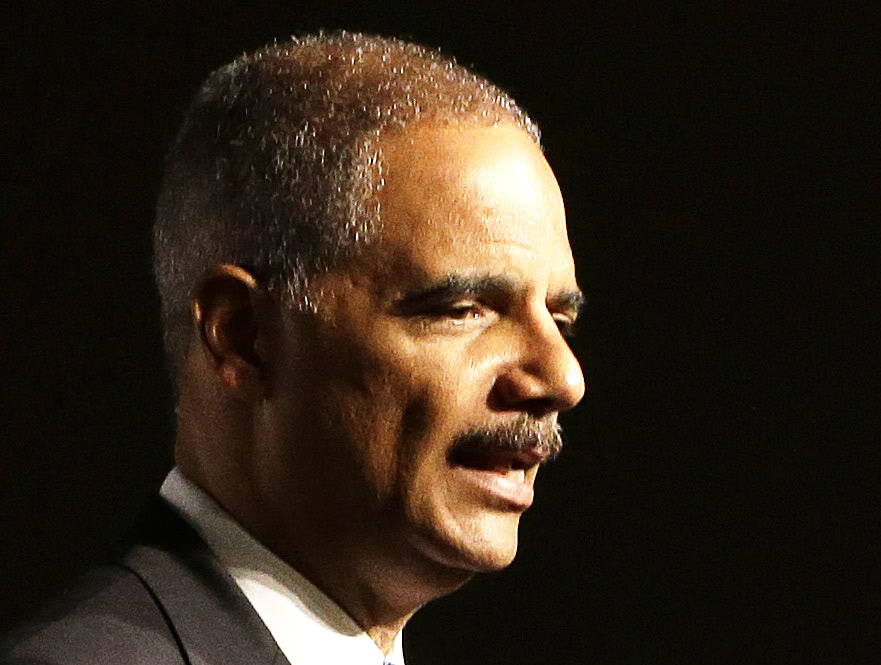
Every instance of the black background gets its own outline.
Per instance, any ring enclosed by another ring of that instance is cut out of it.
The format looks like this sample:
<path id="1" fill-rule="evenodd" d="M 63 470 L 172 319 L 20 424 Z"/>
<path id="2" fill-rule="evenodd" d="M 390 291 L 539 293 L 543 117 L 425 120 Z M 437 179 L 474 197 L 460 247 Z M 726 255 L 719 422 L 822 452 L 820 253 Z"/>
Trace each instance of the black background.
<path id="1" fill-rule="evenodd" d="M 391 34 L 438 46 L 512 92 L 543 128 L 545 149 L 564 191 L 580 279 L 590 298 L 577 346 L 591 391 L 581 407 L 567 418 L 568 453 L 540 477 L 537 505 L 523 518 L 521 554 L 509 571 L 485 577 L 420 612 L 407 630 L 409 663 L 722 663 L 871 662 L 881 624 L 879 544 L 879 366 L 871 352 L 878 332 L 879 187 L 879 8 L 875 2 L 680 4 L 555 2 L 543 7 L 494 1 L 456 5 L 365 1 L 357 3 L 145 3 L 142 9 L 110 3 L 29 4 L 9 11 L 3 46 L 6 160 L 2 196 L 4 227 L 2 476 L 0 626 L 9 625 L 103 554 L 171 466 L 172 408 L 164 370 L 150 266 L 149 229 L 161 162 L 187 98 L 209 70 L 271 39 L 326 27 Z"/>

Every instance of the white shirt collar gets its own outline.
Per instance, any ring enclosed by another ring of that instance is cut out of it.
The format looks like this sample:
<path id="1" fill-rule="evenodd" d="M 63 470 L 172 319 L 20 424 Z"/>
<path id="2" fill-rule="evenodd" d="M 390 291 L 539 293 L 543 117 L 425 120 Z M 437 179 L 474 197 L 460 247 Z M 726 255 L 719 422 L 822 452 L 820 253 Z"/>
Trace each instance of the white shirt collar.
<path id="1" fill-rule="evenodd" d="M 313 665 L 317 663 L 344 663 L 354 665 L 404 665 L 401 632 L 397 635 L 392 650 L 387 658 L 357 623 L 327 596 L 292 568 L 268 550 L 251 536 L 207 495 L 175 468 L 167 475 L 159 494 L 176 507 L 212 550 L 260 616 L 291 665 Z"/>

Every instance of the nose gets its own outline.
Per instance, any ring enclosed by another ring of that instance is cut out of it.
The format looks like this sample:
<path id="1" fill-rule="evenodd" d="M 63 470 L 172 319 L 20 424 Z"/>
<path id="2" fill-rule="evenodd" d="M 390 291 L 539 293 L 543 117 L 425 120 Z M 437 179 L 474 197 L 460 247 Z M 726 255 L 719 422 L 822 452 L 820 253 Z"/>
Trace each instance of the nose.
<path id="1" fill-rule="evenodd" d="M 528 329 L 522 331 L 514 342 L 515 352 L 496 378 L 491 395 L 491 407 L 500 410 L 517 410 L 538 417 L 573 408 L 585 394 L 585 383 L 580 364 L 554 322 L 548 316 L 545 320 L 531 324 Z"/>

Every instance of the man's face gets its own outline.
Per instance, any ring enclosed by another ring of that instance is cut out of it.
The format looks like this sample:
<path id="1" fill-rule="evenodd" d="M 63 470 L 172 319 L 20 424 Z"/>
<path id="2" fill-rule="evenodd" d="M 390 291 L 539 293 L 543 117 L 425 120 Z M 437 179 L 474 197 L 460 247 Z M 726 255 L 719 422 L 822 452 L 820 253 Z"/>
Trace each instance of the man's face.
<path id="1" fill-rule="evenodd" d="M 326 538 L 350 538 L 354 548 L 373 539 L 388 551 L 470 571 L 500 569 L 515 557 L 519 517 L 531 503 L 537 466 L 553 446 L 557 413 L 575 405 L 585 392 L 582 373 L 562 334 L 573 323 L 580 300 L 559 188 L 543 156 L 523 131 L 509 126 L 424 127 L 385 137 L 381 145 L 384 185 L 378 196 L 381 224 L 377 239 L 358 259 L 316 280 L 313 290 L 317 312 L 313 319 L 296 313 L 284 318 L 279 362 L 272 367 L 274 408 L 268 416 L 277 443 L 263 454 L 265 482 L 277 507 L 311 500 L 315 529 L 324 529 Z"/>

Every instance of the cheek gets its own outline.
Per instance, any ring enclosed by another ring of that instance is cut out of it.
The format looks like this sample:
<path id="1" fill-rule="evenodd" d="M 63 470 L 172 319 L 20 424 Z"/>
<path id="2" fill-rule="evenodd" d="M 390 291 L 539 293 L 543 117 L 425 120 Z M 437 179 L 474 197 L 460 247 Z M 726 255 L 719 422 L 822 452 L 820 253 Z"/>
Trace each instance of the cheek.
<path id="1" fill-rule="evenodd" d="M 470 427 L 484 423 L 486 416 L 481 406 L 483 402 L 475 397 L 475 378 L 466 372 L 449 372 L 435 363 L 422 363 L 421 370 L 427 370 L 410 374 L 411 378 L 418 377 L 418 381 L 411 382 L 401 390 L 401 403 L 405 405 L 401 412 L 400 426 L 396 433 L 395 455 L 396 492 L 408 504 L 427 494 L 435 494 L 445 476 L 447 452 L 452 441 Z"/>
<path id="2" fill-rule="evenodd" d="M 418 365 L 408 361 L 408 355 L 389 353 L 387 348 L 350 348 L 347 352 L 327 361 L 326 376 L 333 378 L 327 382 L 322 408 L 327 427 L 334 432 L 330 445 L 345 447 L 371 491 L 382 503 L 398 492 L 400 480 L 410 473 L 419 450 L 430 435 L 435 426 L 431 405 L 434 391 Z"/>
<path id="3" fill-rule="evenodd" d="M 327 419 L 327 426 L 336 432 L 336 441 L 328 441 L 332 445 L 345 444 L 368 484 L 381 500 L 390 500 L 393 495 L 401 496 L 415 490 L 414 485 L 431 482 L 431 475 L 439 472 L 451 440 L 470 426 L 486 424 L 487 367 L 486 354 L 459 339 L 445 339 L 431 343 L 410 337 L 396 327 L 380 325 L 364 337 L 328 341 L 316 363 L 316 375 L 325 385 L 322 409 Z"/>
<path id="4" fill-rule="evenodd" d="M 369 372 L 347 400 L 350 407 L 347 426 L 350 439 L 357 449 L 371 484 L 383 502 L 395 502 L 412 491 L 415 480 L 421 478 L 445 455 L 446 443 L 450 438 L 450 431 L 457 429 L 452 416 L 458 408 L 455 390 L 448 391 L 450 384 L 431 371 L 430 363 L 401 363 L 383 362 L 380 370 Z"/>
<path id="5" fill-rule="evenodd" d="M 503 354 L 498 353 L 490 335 L 468 341 L 455 339 L 423 346 L 415 352 L 401 358 L 395 363 L 400 393 L 407 405 L 404 434 L 413 439 L 423 438 L 440 439 L 446 443 L 470 427 L 488 425 L 488 400 L 500 363 L 504 361 Z"/>

